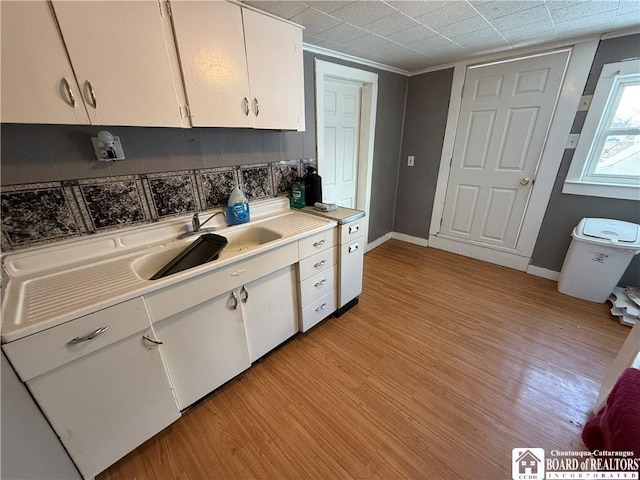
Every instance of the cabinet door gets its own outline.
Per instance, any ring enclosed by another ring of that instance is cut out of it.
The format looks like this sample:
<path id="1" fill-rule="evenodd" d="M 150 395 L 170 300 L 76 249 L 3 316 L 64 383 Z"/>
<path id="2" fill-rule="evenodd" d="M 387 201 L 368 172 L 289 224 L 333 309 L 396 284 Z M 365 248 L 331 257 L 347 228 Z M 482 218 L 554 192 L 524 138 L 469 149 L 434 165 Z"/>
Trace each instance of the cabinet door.
<path id="1" fill-rule="evenodd" d="M 163 364 L 158 347 L 142 339 L 143 334 L 154 335 L 149 329 L 61 367 L 26 383 L 84 477 L 93 477 L 180 417 Z"/>
<path id="2" fill-rule="evenodd" d="M 240 313 L 239 300 L 235 294 L 226 294 L 176 314 L 155 324 L 155 328 L 159 339 L 164 342 L 163 353 L 180 409 L 184 409 L 243 371 L 250 367 L 246 336 Z"/>
<path id="3" fill-rule="evenodd" d="M 304 130 L 304 88 L 302 48 L 302 33 L 300 28 L 250 10 L 242 9 L 243 17 L 247 59 L 251 94 L 251 108 L 255 117 L 254 124 L 256 128 Z"/>
<path id="4" fill-rule="evenodd" d="M 245 52 L 241 8 L 236 5 L 225 2 L 186 2 L 176 1 L 171 4 L 173 22 L 191 116 L 192 126 L 210 126 L 249 127 L 253 125 L 253 115 L 249 115 L 249 84 Z"/>
<path id="5" fill-rule="evenodd" d="M 248 284 L 239 290 L 239 297 L 242 303 L 243 316 L 246 328 L 250 359 L 253 362 L 295 334 L 299 329 L 297 315 L 298 311 L 297 306 L 295 267 L 289 266 Z"/>
<path id="6" fill-rule="evenodd" d="M 75 72 L 84 97 L 92 124 L 101 125 L 162 126 L 182 126 L 178 101 L 165 30 L 167 23 L 162 17 L 159 3 L 152 1 L 117 2 L 103 1 L 54 1 L 53 6 Z"/>
<path id="7" fill-rule="evenodd" d="M 2 71 L 0 91 L 1 95 L 1 121 L 17 123 L 74 124 L 88 124 L 89 120 L 62 40 L 48 1 L 2 1 L 0 5 L 1 27 L 1 63 Z"/>
<path id="8" fill-rule="evenodd" d="M 339 301 L 337 306 L 341 307 L 358 296 L 362 291 L 363 261 L 365 236 L 360 238 L 353 240 L 346 244 L 341 246 L 340 259 Z"/>

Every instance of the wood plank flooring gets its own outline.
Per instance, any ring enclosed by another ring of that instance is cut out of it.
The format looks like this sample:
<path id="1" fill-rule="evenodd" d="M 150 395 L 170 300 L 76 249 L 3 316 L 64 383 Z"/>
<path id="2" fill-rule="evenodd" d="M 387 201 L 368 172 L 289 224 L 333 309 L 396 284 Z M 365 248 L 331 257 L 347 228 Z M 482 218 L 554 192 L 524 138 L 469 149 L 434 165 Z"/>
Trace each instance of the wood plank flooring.
<path id="1" fill-rule="evenodd" d="M 300 334 L 186 413 L 182 418 L 100 475 L 98 479 L 344 479 L 348 478 L 415 479 L 511 479 L 511 449 L 521 447 L 582 451 L 581 429 L 591 412 L 601 381 L 629 330 L 610 315 L 608 304 L 594 304 L 557 293 L 555 282 L 446 252 L 392 240 L 365 255 L 364 290 L 357 306 L 339 318 L 330 318 L 306 334 Z"/>

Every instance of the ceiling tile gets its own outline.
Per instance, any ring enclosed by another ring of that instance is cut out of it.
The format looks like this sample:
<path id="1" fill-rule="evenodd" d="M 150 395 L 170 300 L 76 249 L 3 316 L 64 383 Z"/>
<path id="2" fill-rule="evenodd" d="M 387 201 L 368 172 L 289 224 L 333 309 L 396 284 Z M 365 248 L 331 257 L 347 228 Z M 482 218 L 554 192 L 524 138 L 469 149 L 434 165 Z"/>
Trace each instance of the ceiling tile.
<path id="1" fill-rule="evenodd" d="M 638 21 L 638 13 L 635 12 L 631 13 L 626 13 L 620 14 L 619 11 L 614 22 L 614 26 L 616 29 L 623 28 L 637 27 L 639 22 Z"/>
<path id="2" fill-rule="evenodd" d="M 544 34 L 551 33 L 555 34 L 555 28 L 553 23 L 548 19 L 541 21 L 522 25 L 515 27 L 503 28 L 499 29 L 500 34 L 509 40 L 511 40 L 520 37 L 527 37 L 538 34 Z"/>
<path id="3" fill-rule="evenodd" d="M 444 7 L 427 14 L 418 17 L 417 19 L 424 24 L 435 29 L 440 26 L 447 25 L 478 15 L 475 9 L 471 5 L 466 2 L 457 1 L 455 2 L 450 2 Z"/>
<path id="4" fill-rule="evenodd" d="M 485 19 L 478 15 L 474 16 L 458 22 L 440 27 L 434 28 L 439 33 L 449 38 L 456 36 L 489 28 L 493 29 L 490 24 Z"/>
<path id="5" fill-rule="evenodd" d="M 349 4 L 354 3 L 353 1 L 337 1 L 339 0 L 324 1 L 306 0 L 302 2 L 299 2 L 307 5 L 325 13 L 330 13 Z"/>
<path id="6" fill-rule="evenodd" d="M 591 3 L 612 3 L 615 4 L 612 8 L 616 8 L 619 0 L 599 0 L 596 2 L 593 0 L 547 0 L 546 3 L 550 11 L 552 12 L 555 10 L 571 7 L 580 6 L 580 5 L 585 6 Z"/>
<path id="7" fill-rule="evenodd" d="M 347 23 L 343 23 L 339 25 L 318 34 L 317 37 L 325 39 L 337 43 L 341 43 L 350 41 L 368 34 L 367 31 Z"/>
<path id="8" fill-rule="evenodd" d="M 371 34 L 367 34 L 367 35 L 344 43 L 344 45 L 353 48 L 364 51 L 372 51 L 380 47 L 386 46 L 392 42 L 384 38 Z"/>
<path id="9" fill-rule="evenodd" d="M 419 40 L 435 36 L 438 36 L 438 34 L 432 30 L 421 24 L 420 24 L 408 29 L 388 35 L 388 38 L 392 40 L 402 44 L 406 44 L 410 42 Z"/>
<path id="10" fill-rule="evenodd" d="M 508 41 L 492 28 L 488 28 L 481 30 L 467 33 L 459 36 L 451 37 L 451 39 L 463 47 L 471 49 L 477 48 L 478 49 L 485 49 L 491 47 L 498 47 L 503 48 L 509 45 Z"/>
<path id="11" fill-rule="evenodd" d="M 390 34 L 405 30 L 420 24 L 418 22 L 409 18 L 405 15 L 399 12 L 396 12 L 392 14 L 366 24 L 361 27 L 365 29 L 382 36 L 387 36 Z"/>
<path id="12" fill-rule="evenodd" d="M 282 18 L 289 19 L 307 9 L 307 6 L 297 1 L 277 1 L 255 0 L 249 0 L 242 3 L 244 3 Z"/>
<path id="13" fill-rule="evenodd" d="M 601 1 L 577 4 L 564 8 L 554 10 L 550 10 L 551 16 L 555 24 L 565 22 L 578 21 L 584 17 L 599 15 L 614 11 L 617 9 L 617 2 L 611 2 L 607 0 L 601 0 Z"/>
<path id="14" fill-rule="evenodd" d="M 406 46 L 417 51 L 424 52 L 428 54 L 425 50 L 425 48 L 439 48 L 443 47 L 456 46 L 456 44 L 447 39 L 440 36 L 435 36 L 424 39 L 412 42 L 407 43 Z"/>
<path id="15" fill-rule="evenodd" d="M 425 39 L 427 40 L 412 43 L 409 47 L 419 52 L 430 56 L 434 56 L 446 54 L 453 54 L 458 53 L 467 55 L 469 52 L 461 46 L 451 42 L 441 43 L 433 41 L 435 39 Z"/>
<path id="16" fill-rule="evenodd" d="M 485 18 L 490 19 L 497 18 L 503 16 L 520 12 L 538 6 L 544 6 L 544 0 L 532 0 L 510 1 L 499 0 L 495 1 L 472 1 L 468 2 L 481 13 Z"/>
<path id="17" fill-rule="evenodd" d="M 320 33 L 338 25 L 343 22 L 314 9 L 309 8 L 294 16 L 290 20 L 301 25 L 305 26 L 306 31 L 309 35 L 316 36 Z"/>
<path id="18" fill-rule="evenodd" d="M 446 0 L 440 1 L 433 0 L 425 1 L 418 1 L 414 0 L 408 1 L 396 1 L 386 0 L 387 4 L 414 18 L 421 16 L 447 6 L 451 2 Z"/>
<path id="19" fill-rule="evenodd" d="M 331 12 L 331 15 L 354 25 L 361 26 L 376 20 L 395 13 L 395 10 L 385 3 L 378 1 L 357 1 Z"/>
<path id="20" fill-rule="evenodd" d="M 541 6 L 528 9 L 524 11 L 495 18 L 490 20 L 491 24 L 498 30 L 518 27 L 524 25 L 545 21 L 546 20 L 552 25 L 548 10 L 545 6 Z"/>
<path id="21" fill-rule="evenodd" d="M 555 25 L 556 30 L 559 34 L 572 32 L 576 30 L 582 30 L 586 28 L 599 27 L 611 25 L 613 24 L 616 18 L 615 11 L 611 11 L 607 12 L 603 12 L 599 14 L 576 18 L 565 22 L 556 22 Z"/>

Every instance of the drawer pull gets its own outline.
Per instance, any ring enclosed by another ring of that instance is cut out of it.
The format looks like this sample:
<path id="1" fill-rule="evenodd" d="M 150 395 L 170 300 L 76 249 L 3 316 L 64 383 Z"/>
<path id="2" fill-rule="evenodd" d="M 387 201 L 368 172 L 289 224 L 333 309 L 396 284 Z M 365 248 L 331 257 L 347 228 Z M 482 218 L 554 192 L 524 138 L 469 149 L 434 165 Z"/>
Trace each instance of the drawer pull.
<path id="1" fill-rule="evenodd" d="M 153 344 L 158 345 L 163 345 L 163 342 L 152 338 L 147 335 L 143 335 L 143 339 Z"/>
<path id="2" fill-rule="evenodd" d="M 231 308 L 232 310 L 236 310 L 238 306 L 238 299 L 233 291 L 232 293 L 231 291 L 231 301 L 232 299 Z"/>
<path id="3" fill-rule="evenodd" d="M 314 264 L 314 267 L 317 268 L 324 266 L 326 264 L 326 260 L 323 260 Z"/>
<path id="4" fill-rule="evenodd" d="M 326 279 L 324 279 L 314 284 L 315 287 L 320 287 L 326 284 Z"/>
<path id="5" fill-rule="evenodd" d="M 243 286 L 240 291 L 240 297 L 242 302 L 245 303 L 248 301 L 249 295 L 248 291 L 245 286 Z"/>
<path id="6" fill-rule="evenodd" d="M 67 345 L 72 345 L 80 343 L 91 340 L 101 334 L 108 330 L 110 328 L 109 326 L 105 326 L 97 329 L 91 333 L 85 336 L 81 337 L 76 337 L 67 342 Z"/>
<path id="7" fill-rule="evenodd" d="M 319 241 L 313 243 L 313 246 L 316 247 L 322 246 L 325 242 L 325 240 L 323 239 Z"/>
<path id="8" fill-rule="evenodd" d="M 354 244 L 349 246 L 348 249 L 348 253 L 351 253 L 359 249 L 359 244 L 357 243 Z"/>
<path id="9" fill-rule="evenodd" d="M 327 304 L 325 303 L 323 303 L 323 304 L 316 308 L 315 311 L 318 312 L 326 308 Z"/>
<path id="10" fill-rule="evenodd" d="M 351 234 L 359 231 L 359 224 L 354 225 L 350 226 L 349 227 L 348 231 L 350 235 Z"/>

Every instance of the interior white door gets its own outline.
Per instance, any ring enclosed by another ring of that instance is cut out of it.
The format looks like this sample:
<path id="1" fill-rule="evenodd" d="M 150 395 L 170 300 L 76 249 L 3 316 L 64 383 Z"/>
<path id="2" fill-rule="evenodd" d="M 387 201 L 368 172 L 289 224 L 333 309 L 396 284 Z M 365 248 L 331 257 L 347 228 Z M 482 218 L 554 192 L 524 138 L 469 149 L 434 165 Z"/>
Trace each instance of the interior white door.
<path id="1" fill-rule="evenodd" d="M 569 53 L 567 50 L 468 68 L 465 82 L 441 226 L 439 234 L 468 240 L 486 245 L 512 249 L 516 246 L 539 163 L 567 65 Z"/>
<path id="2" fill-rule="evenodd" d="M 319 173 L 322 177 L 323 201 L 350 208 L 357 208 L 359 141 L 360 127 L 361 85 L 356 83 L 327 79 L 324 83 L 324 157 L 318 165 Z"/>

